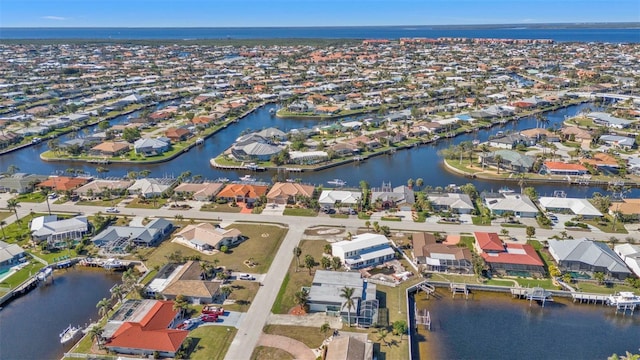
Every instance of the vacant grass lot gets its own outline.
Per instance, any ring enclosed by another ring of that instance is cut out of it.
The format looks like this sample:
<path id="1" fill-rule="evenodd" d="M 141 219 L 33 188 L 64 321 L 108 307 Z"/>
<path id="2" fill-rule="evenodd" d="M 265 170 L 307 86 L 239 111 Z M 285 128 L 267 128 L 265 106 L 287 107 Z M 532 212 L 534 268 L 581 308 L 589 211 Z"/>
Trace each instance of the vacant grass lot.
<path id="1" fill-rule="evenodd" d="M 91 206 L 97 206 L 112 207 L 119 203 L 125 199 L 125 197 L 116 197 L 118 198 L 106 199 L 94 200 L 88 201 L 90 200 L 84 200 L 76 202 L 76 205 Z"/>
<path id="2" fill-rule="evenodd" d="M 237 246 L 230 249 L 228 253 L 218 253 L 214 255 L 206 255 L 186 246 L 166 240 L 157 248 L 148 249 L 141 249 L 139 252 L 148 259 L 147 264 L 151 269 L 156 266 L 161 266 L 167 263 L 169 255 L 179 250 L 182 256 L 199 256 L 202 260 L 213 262 L 216 258 L 221 266 L 225 266 L 230 269 L 255 273 L 266 273 L 288 229 L 273 225 L 257 224 L 232 224 L 228 228 L 238 228 L 247 239 Z M 250 268 L 244 265 L 244 261 L 252 257 L 254 262 L 258 264 L 254 268 Z"/>
<path id="3" fill-rule="evenodd" d="M 235 304 L 224 305 L 225 310 L 245 312 L 249 309 L 253 300 L 259 289 L 259 284 L 256 282 L 246 281 L 236 280 L 238 281 L 233 281 L 230 285 L 233 291 L 228 298 L 236 301 Z"/>
<path id="4" fill-rule="evenodd" d="M 241 207 L 237 206 L 231 206 L 231 204 L 225 204 L 207 203 L 209 204 L 205 204 L 199 209 L 202 211 L 220 212 L 233 213 L 238 213 L 241 211 Z"/>
<path id="5" fill-rule="evenodd" d="M 262 346 L 257 346 L 254 350 L 251 356 L 251 360 L 292 360 L 295 358 L 291 354 L 283 350 L 275 348 Z"/>
<path id="6" fill-rule="evenodd" d="M 46 195 L 41 192 L 37 191 L 31 193 L 21 194 L 16 197 L 16 200 L 19 202 L 42 203 L 41 202 L 45 201 L 45 199 Z"/>
<path id="7" fill-rule="evenodd" d="M 310 348 L 318 348 L 322 343 L 324 339 L 324 334 L 320 331 L 319 327 L 290 326 L 285 325 L 266 325 L 263 330 L 263 332 L 268 334 L 284 336 L 300 341 Z"/>
<path id="8" fill-rule="evenodd" d="M 195 360 L 202 359 L 211 360 L 224 359 L 227 351 L 238 330 L 232 327 L 214 326 L 201 326 L 190 332 L 189 337 L 193 342 L 193 350 L 188 356 L 189 359 Z"/>
<path id="9" fill-rule="evenodd" d="M 283 215 L 294 216 L 301 216 L 314 217 L 318 216 L 318 212 L 316 210 L 303 208 L 285 208 Z"/>
<path id="10" fill-rule="evenodd" d="M 164 204 L 166 204 L 168 200 L 160 198 L 155 200 L 143 200 L 139 198 L 134 198 L 130 203 L 125 206 L 128 208 L 134 208 L 153 209 L 157 209 L 161 208 Z"/>

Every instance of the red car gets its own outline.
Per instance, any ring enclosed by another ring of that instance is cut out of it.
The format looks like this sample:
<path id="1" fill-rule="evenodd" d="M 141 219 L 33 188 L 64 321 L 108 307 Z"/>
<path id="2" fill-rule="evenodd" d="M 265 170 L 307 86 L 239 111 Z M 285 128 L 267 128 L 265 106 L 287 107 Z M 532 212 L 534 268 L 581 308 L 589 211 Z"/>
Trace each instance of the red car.
<path id="1" fill-rule="evenodd" d="M 224 310 L 222 307 L 208 306 L 204 306 L 202 310 L 202 314 L 213 315 L 220 316 L 224 315 Z"/>
<path id="2" fill-rule="evenodd" d="M 216 322 L 218 318 L 218 316 L 216 315 L 205 314 L 200 316 L 201 321 L 206 322 Z"/>

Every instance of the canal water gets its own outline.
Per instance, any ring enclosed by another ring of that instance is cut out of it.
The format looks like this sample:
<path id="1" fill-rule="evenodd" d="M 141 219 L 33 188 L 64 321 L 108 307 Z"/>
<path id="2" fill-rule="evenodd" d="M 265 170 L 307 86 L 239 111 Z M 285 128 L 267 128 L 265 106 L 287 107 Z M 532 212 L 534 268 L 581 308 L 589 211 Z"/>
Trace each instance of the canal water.
<path id="1" fill-rule="evenodd" d="M 515 131 L 535 127 L 537 122 L 532 116 L 489 129 L 484 129 L 450 139 L 442 139 L 435 143 L 398 151 L 392 155 L 383 155 L 371 158 L 361 162 L 330 168 L 322 171 L 287 174 L 288 178 L 300 178 L 303 182 L 319 185 L 327 185 L 327 181 L 337 178 L 347 181 L 347 186 L 357 187 L 361 180 L 366 180 L 373 186 L 380 186 L 382 182 L 390 182 L 395 186 L 405 184 L 409 178 L 422 178 L 426 185 L 447 187 L 451 183 L 463 184 L 471 181 L 480 190 L 497 190 L 505 184 L 498 181 L 470 179 L 448 172 L 443 167 L 442 160 L 438 155 L 438 151 L 461 142 L 474 140 L 485 141 L 499 131 Z M 247 132 L 273 127 L 286 131 L 296 128 L 310 127 L 329 123 L 325 121 L 276 118 L 268 112 L 277 105 L 271 104 L 258 109 L 236 123 L 229 124 L 229 126 L 206 140 L 203 145 L 195 147 L 177 158 L 166 163 L 145 165 L 113 164 L 108 165 L 109 171 L 105 176 L 124 176 L 130 171 L 151 170 L 150 177 L 176 177 L 188 170 L 194 175 L 201 175 L 208 180 L 224 177 L 234 180 L 250 172 L 242 170 L 221 170 L 212 168 L 209 163 L 210 158 L 217 156 L 230 146 L 239 136 Z M 6 169 L 10 165 L 16 165 L 24 172 L 51 174 L 64 171 L 68 168 L 82 169 L 87 172 L 95 175 L 98 165 L 77 162 L 51 163 L 44 162 L 39 159 L 39 154 L 47 150 L 46 141 L 35 146 L 0 156 L 0 169 Z M 605 193 L 607 189 L 595 187 L 578 187 L 565 184 L 531 184 L 543 195 L 553 195 L 554 190 L 564 190 L 568 196 L 588 197 L 595 191 Z M 566 117 L 574 116 L 587 106 L 593 108 L 593 104 L 579 104 L 545 114 L 549 121 L 547 127 L 560 126 Z M 253 175 L 263 181 L 270 182 L 275 172 L 253 173 Z M 126 115 L 111 120 L 114 124 L 128 121 Z M 635 189 L 630 196 L 640 195 L 640 190 Z M 166 106 L 168 102 L 163 102 L 158 107 Z"/>
<path id="2" fill-rule="evenodd" d="M 605 359 L 613 353 L 623 354 L 627 351 L 634 353 L 640 352 L 640 314 L 616 314 L 614 308 L 600 305 L 573 304 L 570 299 L 555 298 L 553 303 L 547 302 L 544 308 L 535 302 L 530 306 L 527 300 L 512 299 L 509 294 L 499 293 L 477 292 L 466 301 L 460 294 L 453 300 L 449 292 L 438 288 L 438 298 L 431 297 L 427 301 L 425 293 L 419 293 L 416 297 L 418 311 L 428 309 L 432 319 L 432 331 L 426 331 L 421 325 L 417 336 L 420 359 L 582 359 Z M 414 345 L 414 355 L 418 351 Z"/>
<path id="3" fill-rule="evenodd" d="M 105 297 L 110 297 L 109 289 L 115 284 L 120 282 L 120 273 L 108 273 L 102 270 L 76 270 L 72 269 L 54 272 L 54 279 L 52 284 L 40 286 L 29 293 L 8 303 L 0 312 L 0 359 L 7 360 L 38 359 L 59 359 L 72 347 L 71 343 L 64 346 L 60 344 L 59 335 L 68 325 L 77 326 L 83 326 L 91 320 L 96 321 L 98 316 L 96 306 L 97 302 Z"/>

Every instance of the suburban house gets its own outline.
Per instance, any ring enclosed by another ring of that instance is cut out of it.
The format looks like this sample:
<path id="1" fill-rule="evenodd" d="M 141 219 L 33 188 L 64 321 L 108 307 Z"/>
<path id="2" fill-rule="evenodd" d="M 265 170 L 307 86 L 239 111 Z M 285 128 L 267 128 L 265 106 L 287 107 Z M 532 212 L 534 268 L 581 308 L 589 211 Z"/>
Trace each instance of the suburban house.
<path id="1" fill-rule="evenodd" d="M 588 169 L 580 164 L 573 164 L 561 162 L 545 161 L 540 172 L 541 174 L 562 175 L 574 175 L 572 176 L 584 175 L 588 173 Z"/>
<path id="2" fill-rule="evenodd" d="M 640 277 L 640 245 L 633 245 L 628 243 L 626 244 L 619 244 L 614 247 L 614 251 L 626 264 L 636 276 Z"/>
<path id="3" fill-rule="evenodd" d="M 527 146 L 535 145 L 535 141 L 531 140 L 530 138 L 520 134 L 515 133 L 513 134 L 509 134 L 491 139 L 489 141 L 489 146 L 492 147 L 506 149 L 514 149 L 520 144 Z"/>
<path id="4" fill-rule="evenodd" d="M 173 127 L 166 130 L 164 136 L 173 142 L 176 142 L 183 141 L 190 137 L 192 134 L 188 129 L 184 128 L 177 128 Z"/>
<path id="5" fill-rule="evenodd" d="M 395 258 L 395 251 L 390 245 L 390 241 L 382 234 L 364 233 L 352 237 L 351 240 L 345 240 L 331 244 L 332 248 L 332 254 L 340 258 L 342 262 L 347 269 L 357 269 L 374 266 L 378 265 Z"/>
<path id="6" fill-rule="evenodd" d="M 413 261 L 419 265 L 424 265 L 430 271 L 473 273 L 472 260 L 472 256 L 470 251 L 467 247 L 450 246 L 437 242 L 434 234 L 424 232 L 413 233 L 412 246 L 412 253 Z"/>
<path id="7" fill-rule="evenodd" d="M 158 245 L 164 238 L 170 234 L 173 228 L 173 224 L 167 220 L 160 218 L 156 218 L 144 226 L 111 226 L 94 236 L 91 241 L 97 246 L 110 253 L 128 253 L 128 248 L 135 246 L 149 247 Z"/>
<path id="8" fill-rule="evenodd" d="M 521 135 L 528 139 L 528 143 L 535 144 L 542 140 L 550 142 L 559 142 L 560 138 L 554 133 L 546 129 L 542 128 L 534 128 L 520 131 L 520 135 Z"/>
<path id="9" fill-rule="evenodd" d="M 0 191 L 6 191 L 21 194 L 32 191 L 34 189 L 35 185 L 47 179 L 49 177 L 45 175 L 28 174 L 24 173 L 15 173 L 15 174 L 4 176 L 0 176 Z"/>
<path id="10" fill-rule="evenodd" d="M 634 137 L 630 137 L 617 135 L 603 135 L 597 140 L 610 146 L 618 148 L 627 150 L 636 148 L 636 142 Z"/>
<path id="11" fill-rule="evenodd" d="M 178 295 L 184 295 L 188 301 L 193 304 L 207 304 L 214 303 L 220 297 L 219 290 L 222 283 L 221 281 L 203 278 L 203 271 L 198 261 L 187 261 L 185 264 L 176 266 L 168 278 L 170 279 L 159 293 L 167 300 L 175 300 Z"/>
<path id="12" fill-rule="evenodd" d="M 37 188 L 41 188 L 49 189 L 53 191 L 57 191 L 64 192 L 73 190 L 89 182 L 92 179 L 79 177 L 56 176 L 52 176 L 36 185 Z"/>
<path id="13" fill-rule="evenodd" d="M 141 179 L 137 179 L 133 185 L 131 185 L 128 189 L 131 194 L 137 194 L 142 196 L 147 199 L 155 197 L 160 197 L 164 193 L 170 189 L 175 183 L 175 179 L 168 179 L 145 178 Z"/>
<path id="14" fill-rule="evenodd" d="M 549 252 L 557 263 L 560 270 L 571 272 L 587 272 L 592 274 L 596 272 L 601 272 L 609 277 L 622 280 L 631 275 L 631 273 L 625 264 L 608 245 L 602 242 L 593 241 L 583 238 L 584 239 L 566 240 L 548 240 L 549 246 Z"/>
<path id="15" fill-rule="evenodd" d="M 538 201 L 543 209 L 549 211 L 579 215 L 586 219 L 592 219 L 600 217 L 604 215 L 599 211 L 586 199 L 555 197 L 540 197 Z"/>
<path id="16" fill-rule="evenodd" d="M 513 193 L 506 193 L 482 192 L 480 196 L 485 206 L 490 209 L 491 213 L 496 215 L 501 216 L 507 213 L 512 214 L 516 217 L 534 218 L 538 215 L 539 211 L 533 202 L 525 195 Z"/>
<path id="17" fill-rule="evenodd" d="M 285 147 L 281 145 L 275 145 L 272 139 L 266 138 L 255 133 L 251 133 L 238 137 L 230 149 L 231 156 L 238 160 L 252 160 L 265 161 L 269 160 L 271 156 L 279 154 Z"/>
<path id="18" fill-rule="evenodd" d="M 623 129 L 628 127 L 635 121 L 615 117 L 603 112 L 591 112 L 585 116 L 592 119 L 595 124 L 605 126 L 610 128 Z"/>
<path id="19" fill-rule="evenodd" d="M 353 191 L 333 190 L 323 190 L 321 193 L 318 201 L 320 206 L 324 208 L 333 208 L 337 204 L 341 204 L 345 206 L 352 206 L 356 205 L 360 202 L 361 198 L 361 193 Z"/>
<path id="20" fill-rule="evenodd" d="M 5 269 L 13 266 L 21 262 L 25 259 L 25 252 L 23 248 L 17 244 L 10 244 L 0 240 L 0 269 Z"/>
<path id="21" fill-rule="evenodd" d="M 535 162 L 535 158 L 531 156 L 520 153 L 516 151 L 503 149 L 504 150 L 497 150 L 493 152 L 485 153 L 486 154 L 480 153 L 477 161 L 482 164 L 498 167 L 498 159 L 500 159 L 500 168 L 502 169 L 509 170 L 516 173 L 526 173 L 531 171 Z"/>
<path id="22" fill-rule="evenodd" d="M 503 243 L 497 233 L 478 232 L 474 232 L 474 247 L 477 253 L 481 255 L 492 271 L 497 272 L 521 276 L 523 272 L 529 273 L 525 276 L 530 276 L 531 273 L 536 273 L 540 275 L 545 275 L 544 263 L 540 258 L 535 250 L 531 245 L 525 244 Z"/>
<path id="23" fill-rule="evenodd" d="M 474 204 L 469 195 L 461 193 L 437 193 L 433 194 L 429 193 L 427 197 L 431 204 L 434 211 L 455 213 L 460 214 L 470 214 L 475 208 Z"/>
<path id="24" fill-rule="evenodd" d="M 229 201 L 233 201 L 247 203 L 253 203 L 257 201 L 260 197 L 266 194 L 267 190 L 267 186 L 261 185 L 237 184 L 228 184 L 218 193 L 217 198 L 227 199 Z"/>
<path id="25" fill-rule="evenodd" d="M 360 272 L 341 272 L 321 270 L 317 270 L 314 275 L 313 281 L 309 290 L 307 303 L 311 312 L 324 312 L 331 315 L 340 316 L 344 322 L 366 327 L 370 326 L 377 321 L 378 309 L 378 300 L 376 300 L 376 285 L 365 280 L 361 276 Z M 354 307 L 348 308 L 345 305 L 346 299 L 340 296 L 344 288 L 350 288 L 354 289 L 353 293 Z"/>
<path id="26" fill-rule="evenodd" d="M 179 194 L 197 201 L 211 201 L 220 191 L 225 185 L 221 183 L 213 183 L 206 182 L 202 183 L 182 183 L 175 187 L 173 191 L 177 194 Z"/>
<path id="27" fill-rule="evenodd" d="M 234 246 L 244 240 L 244 238 L 239 229 L 225 229 L 209 223 L 202 223 L 189 225 L 175 235 L 175 239 L 180 240 L 180 242 L 188 244 L 199 251 L 219 250 L 221 246 Z"/>
<path id="28" fill-rule="evenodd" d="M 608 211 L 610 215 L 614 216 L 618 213 L 625 218 L 634 221 L 640 221 L 640 199 L 634 198 L 636 199 L 623 199 L 619 202 L 614 202 L 610 207 Z"/>
<path id="29" fill-rule="evenodd" d="M 123 195 L 129 187 L 133 184 L 133 180 L 113 180 L 97 179 L 79 187 L 73 191 L 75 194 L 83 198 L 87 198 L 100 197 L 104 195 L 107 190 L 111 195 L 118 196 Z"/>
<path id="30" fill-rule="evenodd" d="M 31 236 L 34 241 L 38 243 L 46 241 L 49 247 L 60 248 L 69 247 L 68 242 L 76 242 L 82 239 L 83 236 L 88 233 L 89 229 L 87 217 L 82 216 L 66 219 L 58 220 L 57 215 L 46 215 L 38 217 L 32 219 L 30 226 Z"/>
<path id="31" fill-rule="evenodd" d="M 276 182 L 266 195 L 268 203 L 285 204 L 295 204 L 299 198 L 313 198 L 315 189 L 314 186 L 287 182 Z"/>
<path id="32" fill-rule="evenodd" d="M 158 155 L 162 154 L 167 151 L 171 148 L 171 140 L 167 138 L 160 137 L 155 139 L 151 138 L 141 138 L 135 141 L 133 146 L 135 154 L 142 154 L 146 156 L 151 156 Z"/>
<path id="33" fill-rule="evenodd" d="M 397 208 L 402 211 L 410 211 L 415 203 L 415 198 L 413 190 L 407 186 L 404 185 L 392 188 L 390 183 L 383 183 L 381 188 L 372 189 L 371 196 L 371 203 L 376 205 L 383 209 Z"/>
<path id="34" fill-rule="evenodd" d="M 179 311 L 173 309 L 173 302 L 160 300 L 135 300 L 129 299 L 113 314 L 104 327 L 102 336 L 107 339 L 105 348 L 116 353 L 148 357 L 153 356 L 155 352 L 161 357 L 168 357 L 173 358 L 178 351 L 189 334 L 187 330 L 172 329 L 179 321 Z"/>
<path id="35" fill-rule="evenodd" d="M 580 142 L 590 144 L 593 138 L 592 134 L 588 130 L 581 129 L 575 126 L 569 126 L 561 129 L 560 132 L 564 140 Z"/>
<path id="36" fill-rule="evenodd" d="M 127 142 L 121 142 L 105 141 L 93 147 L 89 150 L 89 154 L 93 156 L 103 156 L 112 157 L 121 155 L 127 153 L 130 149 L 130 144 Z"/>
<path id="37" fill-rule="evenodd" d="M 373 343 L 366 340 L 366 335 L 363 339 L 359 339 L 350 334 L 349 335 L 337 337 L 328 343 L 324 360 L 373 360 Z"/>

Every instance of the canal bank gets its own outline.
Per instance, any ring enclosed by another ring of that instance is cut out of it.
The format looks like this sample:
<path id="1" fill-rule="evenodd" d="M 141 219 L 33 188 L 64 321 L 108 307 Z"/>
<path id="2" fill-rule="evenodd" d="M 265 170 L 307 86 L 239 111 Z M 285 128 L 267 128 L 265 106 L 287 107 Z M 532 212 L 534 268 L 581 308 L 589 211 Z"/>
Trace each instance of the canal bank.
<path id="1" fill-rule="evenodd" d="M 68 344 L 64 346 L 60 345 L 59 334 L 68 326 L 83 326 L 99 318 L 95 303 L 105 297 L 110 298 L 109 288 L 120 282 L 120 274 L 100 270 L 70 269 L 56 271 L 54 275 L 54 281 L 50 284 L 38 287 L 26 295 L 16 299 L 5 306 L 0 312 L 0 358 L 5 359 L 49 359 L 60 358 L 73 344 Z"/>
<path id="2" fill-rule="evenodd" d="M 468 298 L 457 296 L 453 298 L 450 291 L 438 288 L 431 296 L 421 292 L 414 295 L 415 309 L 421 315 L 425 309 L 430 316 L 431 330 L 422 325 L 412 329 L 412 359 L 446 358 L 483 359 L 508 358 L 574 359 L 604 359 L 614 353 L 623 354 L 627 351 L 638 353 L 638 335 L 640 331 L 640 315 L 626 316 L 616 313 L 614 308 L 600 305 L 574 304 L 570 298 L 558 297 L 543 307 L 535 302 L 530 306 L 529 301 L 514 298 L 508 294 L 480 291 L 476 291 Z M 408 300 L 409 310 L 414 306 L 410 296 Z"/>

